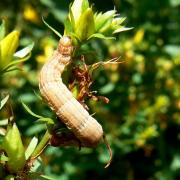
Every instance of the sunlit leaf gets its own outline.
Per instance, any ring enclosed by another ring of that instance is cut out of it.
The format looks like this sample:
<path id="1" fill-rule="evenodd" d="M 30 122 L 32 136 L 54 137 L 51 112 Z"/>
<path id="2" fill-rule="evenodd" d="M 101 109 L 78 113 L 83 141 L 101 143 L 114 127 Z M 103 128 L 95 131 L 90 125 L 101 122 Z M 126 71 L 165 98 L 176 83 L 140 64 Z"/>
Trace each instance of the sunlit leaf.
<path id="1" fill-rule="evenodd" d="M 26 160 L 29 159 L 29 158 L 35 149 L 38 143 L 38 139 L 35 137 L 33 137 L 26 150 L 25 153 Z"/>
<path id="2" fill-rule="evenodd" d="M 9 98 L 9 93 L 5 98 L 1 100 L 0 105 L 0 110 L 1 110 L 8 100 Z"/>
<path id="3" fill-rule="evenodd" d="M 1 60 L 0 67 L 2 69 L 9 64 L 12 59 L 13 55 L 17 48 L 19 43 L 19 33 L 20 35 L 19 31 L 13 30 L 15 31 L 13 31 L 3 38 L 0 42 L 1 55 L 0 60 Z"/>
<path id="4" fill-rule="evenodd" d="M 23 58 L 29 54 L 32 50 L 34 46 L 34 42 L 24 48 L 18 51 L 14 54 L 14 57 L 21 58 Z"/>
<path id="5" fill-rule="evenodd" d="M 92 34 L 88 39 L 89 40 L 93 38 L 105 39 L 106 40 L 117 39 L 114 37 L 108 37 L 100 33 L 94 33 L 96 34 Z"/>

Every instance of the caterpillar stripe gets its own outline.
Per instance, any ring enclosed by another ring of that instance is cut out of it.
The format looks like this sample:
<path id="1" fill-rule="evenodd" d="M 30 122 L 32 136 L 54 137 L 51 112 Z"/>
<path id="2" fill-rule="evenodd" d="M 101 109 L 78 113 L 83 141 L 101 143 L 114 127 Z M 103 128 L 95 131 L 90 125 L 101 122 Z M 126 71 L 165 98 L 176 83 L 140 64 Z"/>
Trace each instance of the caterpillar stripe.
<path id="1" fill-rule="evenodd" d="M 42 68 L 39 79 L 39 86 L 41 94 L 47 102 L 50 107 L 67 127 L 72 131 L 77 138 L 81 142 L 82 146 L 89 147 L 95 147 L 103 137 L 103 131 L 101 126 L 83 107 L 73 96 L 66 86 L 62 82 L 61 74 L 63 73 L 64 69 L 71 61 L 71 57 L 73 50 L 72 41 L 69 37 L 65 36 L 60 39 L 58 47 L 48 61 Z"/>

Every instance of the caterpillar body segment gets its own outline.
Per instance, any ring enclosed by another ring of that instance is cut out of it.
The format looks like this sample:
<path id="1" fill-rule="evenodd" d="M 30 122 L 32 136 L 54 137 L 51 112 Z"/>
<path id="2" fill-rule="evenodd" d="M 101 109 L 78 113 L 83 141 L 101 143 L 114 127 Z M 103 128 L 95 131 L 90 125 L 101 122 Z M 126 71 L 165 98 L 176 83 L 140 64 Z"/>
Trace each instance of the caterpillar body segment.
<path id="1" fill-rule="evenodd" d="M 103 137 L 103 130 L 100 124 L 91 116 L 89 114 L 78 101 L 74 98 L 72 94 L 68 89 L 62 82 L 61 74 L 63 73 L 64 69 L 71 61 L 71 57 L 73 50 L 72 41 L 69 37 L 65 36 L 60 39 L 58 47 L 54 52 L 52 56 L 48 61 L 43 67 L 40 73 L 39 82 L 39 86 L 41 94 L 47 102 L 51 108 L 61 120 L 74 134 L 80 142 L 84 147 L 95 147 Z"/>

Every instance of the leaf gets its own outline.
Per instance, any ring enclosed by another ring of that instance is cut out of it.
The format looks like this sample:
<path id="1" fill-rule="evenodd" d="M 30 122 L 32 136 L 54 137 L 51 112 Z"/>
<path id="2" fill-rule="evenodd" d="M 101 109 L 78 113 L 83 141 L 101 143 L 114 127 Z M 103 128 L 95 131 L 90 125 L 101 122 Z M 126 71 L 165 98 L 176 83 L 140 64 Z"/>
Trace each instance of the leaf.
<path id="1" fill-rule="evenodd" d="M 33 137 L 26 150 L 25 153 L 26 160 L 29 159 L 29 158 L 35 149 L 38 143 L 38 139 L 35 137 Z"/>
<path id="2" fill-rule="evenodd" d="M 5 98 L 1 100 L 0 105 L 0 110 L 1 110 L 8 100 L 9 98 L 9 93 Z"/>
<path id="3" fill-rule="evenodd" d="M 56 30 L 52 27 L 45 21 L 43 17 L 42 16 L 42 20 L 46 26 L 50 29 L 60 38 L 62 38 L 62 35 Z"/>
<path id="4" fill-rule="evenodd" d="M 4 119 L 0 120 L 0 126 L 2 127 L 3 126 L 7 126 L 8 124 L 8 119 Z M 12 117 L 12 115 L 10 119 L 11 121 Z M 1 134 L 1 133 L 0 132 L 0 134 Z"/>
<path id="5" fill-rule="evenodd" d="M 54 122 L 51 118 L 47 118 L 43 117 L 41 118 L 40 118 L 35 122 L 41 122 L 49 124 L 54 124 Z"/>
<path id="6" fill-rule="evenodd" d="M 18 51 L 14 54 L 14 57 L 21 58 L 23 58 L 29 54 L 32 50 L 34 46 L 34 42 L 30 44 L 24 48 Z"/>
<path id="7" fill-rule="evenodd" d="M 75 28 L 75 32 L 81 41 L 84 41 L 88 39 L 90 35 L 91 36 L 95 31 L 95 27 L 94 20 L 93 12 L 91 8 L 88 8 L 81 16 L 79 19 L 78 23 L 77 23 Z"/>
<path id="8" fill-rule="evenodd" d="M 40 118 L 44 118 L 42 116 L 38 115 L 33 112 L 32 111 L 25 103 L 21 102 L 25 110 L 30 114 L 35 117 Z"/>
<path id="9" fill-rule="evenodd" d="M 2 40 L 4 38 L 5 34 L 5 21 L 3 19 L 2 22 L 0 26 L 0 40 Z"/>
<path id="10" fill-rule="evenodd" d="M 0 75 L 4 75 L 6 73 L 17 70 L 19 70 L 21 69 L 15 66 L 11 66 L 13 67 L 9 67 L 5 69 L 2 69 L 4 70 L 0 72 L 1 74 Z"/>
<path id="11" fill-rule="evenodd" d="M 7 63 L 8 65 L 10 61 L 11 62 L 13 55 L 18 46 L 19 42 L 19 36 L 20 32 L 15 30 L 13 31 L 6 36 L 0 41 L 1 57 L 0 56 L 1 61 L 0 65 L 2 69 L 7 66 Z"/>
<path id="12" fill-rule="evenodd" d="M 100 33 L 94 33 L 96 34 L 92 34 L 88 39 L 89 40 L 93 38 L 96 38 L 108 40 L 117 39 L 114 37 L 108 37 Z"/>
<path id="13" fill-rule="evenodd" d="M 69 19 L 70 18 L 67 18 L 64 23 L 65 28 L 64 33 L 64 34 L 69 35 L 72 31 L 73 33 L 73 28 L 72 24 Z"/>
<path id="14" fill-rule="evenodd" d="M 20 133 L 18 129 L 18 128 L 15 123 L 13 125 L 9 125 L 2 144 L 3 148 L 7 154 L 9 159 L 7 163 L 8 169 L 11 173 L 15 173 L 23 169 L 25 164 L 25 152 L 21 137 Z"/>
<path id="15" fill-rule="evenodd" d="M 49 176 L 45 175 L 41 175 L 39 176 L 47 180 L 55 180 L 55 179 Z"/>
<path id="16" fill-rule="evenodd" d="M 115 10 L 111 10 L 109 11 L 108 11 L 102 14 L 103 13 L 99 13 L 94 15 L 95 21 L 95 26 L 96 32 L 102 31 L 103 28 L 104 30 L 105 26 L 106 28 L 108 23 L 108 27 L 110 23 L 111 24 L 113 18 L 116 13 L 116 12 Z"/>
<path id="17" fill-rule="evenodd" d="M 131 28 L 125 27 L 121 27 L 117 29 L 113 32 L 114 33 L 112 34 L 117 33 L 130 30 L 134 28 L 132 26 Z"/>
<path id="18" fill-rule="evenodd" d="M 25 61 L 30 58 L 31 54 L 31 52 L 29 55 L 21 59 L 15 60 L 9 63 L 3 70 L 3 71 L 7 71 L 12 67 L 14 66 L 15 67 L 14 65 L 18 64 Z M 12 70 L 11 69 L 11 71 L 12 71 Z"/>
<path id="19" fill-rule="evenodd" d="M 69 7 L 70 12 L 72 12 L 75 22 L 76 26 L 77 24 L 77 23 L 79 20 L 82 14 L 89 8 L 89 4 L 88 0 L 75 0 L 70 8 Z"/>

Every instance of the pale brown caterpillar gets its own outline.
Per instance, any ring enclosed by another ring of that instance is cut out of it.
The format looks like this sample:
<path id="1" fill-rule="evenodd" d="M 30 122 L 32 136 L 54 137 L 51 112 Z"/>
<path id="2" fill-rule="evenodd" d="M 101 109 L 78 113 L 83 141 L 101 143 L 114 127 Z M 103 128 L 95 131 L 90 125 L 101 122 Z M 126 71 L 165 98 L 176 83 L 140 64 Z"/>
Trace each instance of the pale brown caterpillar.
<path id="1" fill-rule="evenodd" d="M 73 49 L 72 41 L 70 37 L 65 36 L 60 39 L 58 47 L 54 52 L 52 56 L 48 61 L 43 67 L 40 73 L 39 84 L 40 91 L 42 95 L 48 103 L 51 108 L 61 120 L 74 134 L 80 142 L 82 146 L 87 147 L 95 147 L 103 137 L 103 130 L 101 126 L 83 107 L 73 96 L 66 86 L 63 84 L 61 76 L 63 72 L 65 67 L 71 62 L 71 58 Z"/>

